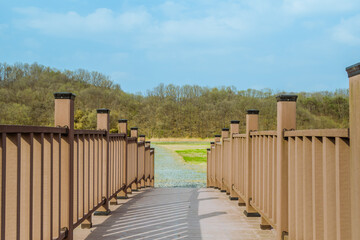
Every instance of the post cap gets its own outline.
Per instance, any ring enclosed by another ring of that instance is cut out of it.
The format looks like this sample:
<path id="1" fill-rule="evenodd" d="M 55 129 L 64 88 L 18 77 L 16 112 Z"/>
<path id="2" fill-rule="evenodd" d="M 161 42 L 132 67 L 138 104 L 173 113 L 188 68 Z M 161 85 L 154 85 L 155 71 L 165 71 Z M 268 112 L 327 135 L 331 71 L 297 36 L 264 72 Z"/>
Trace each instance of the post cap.
<path id="1" fill-rule="evenodd" d="M 210 142 L 210 144 L 215 144 L 215 142 Z"/>
<path id="2" fill-rule="evenodd" d="M 118 123 L 127 123 L 127 119 L 120 119 L 119 118 Z"/>
<path id="3" fill-rule="evenodd" d="M 208 148 L 207 147 L 207 151 L 210 151 L 212 149 Z"/>
<path id="4" fill-rule="evenodd" d="M 138 127 L 131 127 L 131 130 L 138 130 Z"/>
<path id="5" fill-rule="evenodd" d="M 140 135 L 138 136 L 140 137 L 144 137 L 146 136 L 142 134 Z"/>
<path id="6" fill-rule="evenodd" d="M 279 95 L 276 97 L 277 101 L 278 102 L 282 102 L 280 101 L 287 102 L 296 102 L 296 101 L 298 97 L 297 95 Z"/>
<path id="7" fill-rule="evenodd" d="M 231 124 L 239 124 L 241 122 L 238 120 L 231 120 Z"/>
<path id="8" fill-rule="evenodd" d="M 259 110 L 255 109 L 249 109 L 248 111 L 247 109 L 247 114 L 259 114 Z"/>
<path id="9" fill-rule="evenodd" d="M 76 95 L 72 93 L 68 92 L 58 92 L 54 93 L 54 95 L 55 99 L 73 99 L 71 100 L 75 99 Z"/>
<path id="10" fill-rule="evenodd" d="M 221 137 L 221 135 L 215 135 L 215 137 Z"/>
<path id="11" fill-rule="evenodd" d="M 229 131 L 229 128 L 223 128 L 222 131 Z"/>
<path id="12" fill-rule="evenodd" d="M 346 72 L 347 70 L 348 76 L 349 78 L 360 74 L 360 63 L 358 63 L 353 65 L 352 65 L 346 68 Z"/>
<path id="13" fill-rule="evenodd" d="M 105 108 L 100 108 L 102 109 L 97 109 L 97 110 L 98 115 L 100 113 L 101 114 L 106 113 L 104 114 L 109 114 L 110 112 L 110 110 Z"/>

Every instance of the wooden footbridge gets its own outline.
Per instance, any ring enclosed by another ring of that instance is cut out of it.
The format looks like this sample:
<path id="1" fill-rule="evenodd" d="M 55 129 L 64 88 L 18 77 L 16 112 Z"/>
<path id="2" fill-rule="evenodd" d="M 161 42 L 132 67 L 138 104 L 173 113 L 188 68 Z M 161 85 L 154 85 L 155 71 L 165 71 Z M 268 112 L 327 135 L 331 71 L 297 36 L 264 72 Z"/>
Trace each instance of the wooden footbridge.
<path id="1" fill-rule="evenodd" d="M 221 135 L 216 135 L 208 151 L 207 188 L 200 189 L 174 188 L 154 188 L 154 151 L 143 135 L 138 136 L 138 128 L 131 128 L 128 134 L 127 120 L 119 120 L 118 133 L 110 133 L 109 123 L 110 111 L 106 109 L 97 109 L 97 130 L 74 130 L 74 107 L 75 95 L 71 93 L 55 93 L 55 127 L 23 126 L 0 125 L 0 161 L 1 167 L 0 188 L 0 239 L 171 239 L 313 239 L 360 240 L 360 118 L 360 63 L 346 69 L 349 77 L 350 107 L 350 129 L 296 130 L 296 95 L 281 95 L 277 97 L 277 129 L 273 131 L 258 131 L 259 110 L 248 110 L 246 117 L 246 133 L 239 133 L 239 121 L 232 121 L 229 129 L 223 129 Z"/>

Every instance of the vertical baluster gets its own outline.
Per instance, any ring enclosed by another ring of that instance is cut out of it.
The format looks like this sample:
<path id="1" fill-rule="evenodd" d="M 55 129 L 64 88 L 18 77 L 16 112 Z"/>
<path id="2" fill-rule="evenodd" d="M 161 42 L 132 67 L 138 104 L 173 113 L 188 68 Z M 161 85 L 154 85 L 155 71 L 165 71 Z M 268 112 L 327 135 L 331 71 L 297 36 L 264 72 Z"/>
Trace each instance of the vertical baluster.
<path id="1" fill-rule="evenodd" d="M 324 189 L 323 184 L 323 162 L 322 164 L 323 154 L 322 145 L 323 145 L 321 137 L 312 137 L 312 205 L 313 233 L 313 239 L 320 240 L 324 240 L 324 198 L 323 193 Z"/>
<path id="2" fill-rule="evenodd" d="M 303 139 L 303 161 L 302 159 L 303 165 L 303 188 L 302 192 L 303 202 L 303 233 L 304 239 L 312 239 L 313 235 L 312 208 L 312 145 L 311 138 L 305 136 Z"/>
<path id="3" fill-rule="evenodd" d="M 334 177 L 336 172 L 335 167 L 335 139 L 333 138 L 323 137 L 323 172 L 324 194 L 324 238 L 327 240 L 335 240 L 337 235 L 336 230 L 336 182 Z"/>
<path id="4" fill-rule="evenodd" d="M 268 138 L 268 164 L 267 169 L 268 173 L 267 184 L 268 191 L 267 192 L 267 213 L 269 218 L 273 220 L 272 209 L 272 192 L 273 174 L 273 136 L 269 135 Z"/>
<path id="5" fill-rule="evenodd" d="M 16 197 L 16 239 L 19 240 L 20 240 L 20 220 L 21 214 L 20 210 L 21 192 L 21 151 L 22 153 L 21 148 L 22 144 L 21 143 L 21 133 L 18 133 L 17 136 L 17 168 L 16 179 L 16 190 L 17 188 Z"/>
<path id="6" fill-rule="evenodd" d="M 302 137 L 296 137 L 295 140 L 295 207 L 295 213 L 296 235 L 296 239 L 303 239 L 303 174 L 304 176 L 303 167 L 303 142 Z M 289 174 L 290 178 L 292 178 L 291 174 L 290 176 Z"/>
<path id="7" fill-rule="evenodd" d="M 272 173 L 273 171 L 272 180 L 272 218 L 274 223 L 277 224 L 277 214 L 276 216 L 277 210 L 277 181 L 276 183 L 277 175 L 277 138 L 276 134 L 273 138 L 273 146 L 272 148 L 273 156 Z"/>
<path id="8" fill-rule="evenodd" d="M 288 140 L 288 158 L 289 164 L 288 162 L 289 172 L 289 196 L 288 200 L 289 210 L 288 226 L 289 230 L 289 238 L 291 239 L 295 239 L 296 237 L 296 202 L 296 160 L 295 137 L 289 137 Z"/>
<path id="9" fill-rule="evenodd" d="M 57 238 L 59 234 L 59 204 L 60 206 L 59 197 L 60 193 L 59 180 L 59 142 L 60 134 L 51 134 L 52 148 L 51 152 L 52 150 L 51 157 L 52 155 L 51 168 L 52 175 L 51 178 L 51 202 L 52 200 L 51 207 L 51 215 L 52 213 L 51 222 L 51 234 L 52 239 Z M 28 142 L 31 142 L 31 137 L 30 135 L 30 141 Z"/>
<path id="10" fill-rule="evenodd" d="M 337 236 L 337 240 L 346 239 L 351 239 L 351 206 L 348 204 L 351 202 L 350 181 L 350 155 L 349 140 L 344 138 L 337 137 L 335 140 L 335 144 L 336 178 L 336 216 Z"/>
<path id="11" fill-rule="evenodd" d="M 30 134 L 21 134 L 20 138 L 21 144 L 21 150 L 20 154 L 21 158 L 20 166 L 21 170 L 20 175 L 20 204 L 20 217 L 19 232 L 20 232 L 19 239 L 29 239 L 30 229 L 29 230 L 30 224 L 30 179 Z"/>

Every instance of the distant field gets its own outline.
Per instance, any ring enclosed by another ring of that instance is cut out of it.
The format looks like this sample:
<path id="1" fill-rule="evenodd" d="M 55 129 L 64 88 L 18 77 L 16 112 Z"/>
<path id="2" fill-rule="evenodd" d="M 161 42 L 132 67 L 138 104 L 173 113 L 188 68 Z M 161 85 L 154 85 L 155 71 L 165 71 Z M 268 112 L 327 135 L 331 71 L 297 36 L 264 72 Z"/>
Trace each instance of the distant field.
<path id="1" fill-rule="evenodd" d="M 210 147 L 210 141 L 187 141 L 183 139 L 180 140 L 182 141 L 168 141 L 156 142 L 152 141 L 151 144 L 154 145 L 159 145 L 173 151 L 182 157 L 184 161 L 188 164 L 206 165 L 206 149 Z"/>
<path id="2" fill-rule="evenodd" d="M 152 142 L 162 142 L 160 143 L 169 142 L 187 142 L 185 143 L 192 142 L 209 142 L 213 141 L 213 138 L 152 138 L 148 140 Z"/>
<path id="3" fill-rule="evenodd" d="M 190 145 L 188 146 L 197 145 L 208 145 L 208 142 L 200 141 L 169 141 L 157 142 L 151 141 L 151 144 L 164 145 Z"/>
<path id="4" fill-rule="evenodd" d="M 185 162 L 190 163 L 206 163 L 207 161 L 207 156 L 206 149 L 189 149 L 187 150 L 176 150 L 176 154 L 177 152 L 183 158 Z"/>

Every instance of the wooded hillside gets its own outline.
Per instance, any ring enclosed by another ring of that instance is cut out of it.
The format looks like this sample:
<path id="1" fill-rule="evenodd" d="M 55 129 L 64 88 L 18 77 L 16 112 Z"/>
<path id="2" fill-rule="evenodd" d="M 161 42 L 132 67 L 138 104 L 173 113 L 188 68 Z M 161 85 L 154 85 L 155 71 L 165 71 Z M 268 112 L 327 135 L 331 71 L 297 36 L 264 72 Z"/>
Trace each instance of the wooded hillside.
<path id="1" fill-rule="evenodd" d="M 40 125 L 53 126 L 54 92 L 64 91 L 76 93 L 75 128 L 80 129 L 94 129 L 96 125 L 96 108 L 109 108 L 111 112 L 111 125 L 112 131 L 116 131 L 117 119 L 129 119 L 129 126 L 139 126 L 140 133 L 152 137 L 211 137 L 216 134 L 224 127 L 228 127 L 230 120 L 241 120 L 240 129 L 244 132 L 245 124 L 245 114 L 247 109 L 260 109 L 260 130 L 269 130 L 276 129 L 276 101 L 275 96 L 282 93 L 266 89 L 260 91 L 251 89 L 245 90 L 238 90 L 234 87 L 228 87 L 212 88 L 186 85 L 182 86 L 166 85 L 162 84 L 142 95 L 126 93 L 106 75 L 96 72 L 89 72 L 85 70 L 67 71 L 62 71 L 36 64 L 21 64 L 9 65 L 4 63 L 0 65 L 0 124 Z M 297 129 L 318 128 L 348 128 L 349 112 L 348 89 L 333 92 L 297 93 L 299 97 L 297 107 Z"/>

